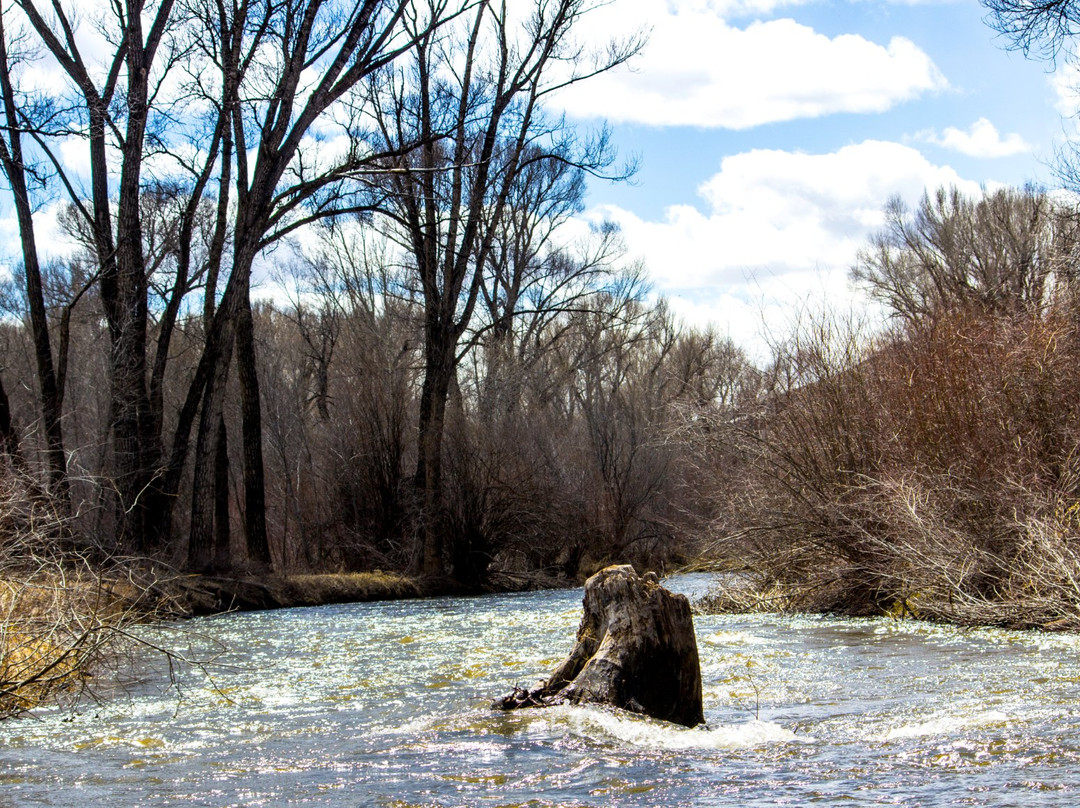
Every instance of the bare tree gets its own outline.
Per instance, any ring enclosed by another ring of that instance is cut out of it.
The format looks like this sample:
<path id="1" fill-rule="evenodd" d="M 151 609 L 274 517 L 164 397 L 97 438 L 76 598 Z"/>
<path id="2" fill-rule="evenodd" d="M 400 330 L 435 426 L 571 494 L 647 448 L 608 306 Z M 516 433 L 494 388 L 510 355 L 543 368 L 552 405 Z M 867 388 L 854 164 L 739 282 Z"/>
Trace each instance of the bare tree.
<path id="1" fill-rule="evenodd" d="M 393 166 L 390 215 L 413 265 L 424 304 L 424 376 L 418 428 L 418 454 L 415 483 L 420 496 L 421 538 L 416 567 L 426 575 L 440 577 L 447 572 L 439 521 L 442 513 L 442 462 L 447 403 L 460 359 L 460 341 L 471 325 L 488 276 L 484 273 L 522 173 L 532 164 L 551 158 L 597 172 L 611 163 L 604 142 L 581 144 L 561 121 L 548 120 L 541 107 L 546 98 L 559 89 L 623 63 L 638 50 L 639 40 L 613 45 L 592 58 L 572 40 L 575 25 L 592 5 L 582 0 L 528 3 L 528 12 L 496 0 L 478 0 L 455 27 L 416 33 L 417 44 L 410 64 L 384 74 L 379 124 L 386 148 L 403 153 Z M 406 153 L 406 143 L 421 142 L 419 150 Z"/>
<path id="2" fill-rule="evenodd" d="M 1054 59 L 1061 51 L 1071 52 L 1072 41 L 1080 30 L 1080 6 L 1073 0 L 981 0 L 990 13 L 987 19 L 990 26 L 1007 38 L 1011 47 L 1022 50 L 1027 55 L 1034 53 L 1043 58 Z"/>
<path id="3" fill-rule="evenodd" d="M 336 0 L 291 0 L 286 3 L 245 1 L 231 7 L 206 5 L 198 11 L 214 60 L 221 72 L 221 106 L 234 140 L 235 217 L 232 227 L 233 248 L 227 283 L 211 324 L 197 382 L 202 394 L 196 453 L 189 564 L 197 569 L 211 565 L 213 528 L 212 468 L 226 380 L 235 345 L 243 415 L 246 552 L 255 563 L 265 565 L 271 561 L 265 524 L 261 418 L 250 299 L 251 269 L 261 253 L 283 237 L 322 218 L 370 210 L 380 198 L 363 179 L 395 153 L 414 147 L 413 141 L 386 149 L 371 149 L 362 136 L 370 110 L 361 89 L 367 78 L 395 61 L 441 24 L 451 7 L 449 0 L 434 2 L 420 15 L 407 0 L 364 0 L 358 4 Z M 342 150 L 314 149 L 309 140 L 325 137 L 333 129 L 347 142 Z"/>
<path id="4" fill-rule="evenodd" d="M 1006 313 L 1020 310 L 1041 311 L 1056 283 L 1066 282 L 1071 274 L 1072 254 L 1076 240 L 1075 215 L 1037 189 L 1003 189 L 972 199 L 955 188 L 924 195 L 916 210 L 910 212 L 897 197 L 886 206 L 886 225 L 860 253 L 851 273 L 898 316 L 912 323 L 966 306 L 977 306 L 988 312 Z"/>
<path id="5" fill-rule="evenodd" d="M 617 227 L 611 221 L 590 226 L 588 233 L 570 240 L 566 235 L 567 223 L 584 208 L 585 170 L 549 154 L 527 163 L 510 191 L 509 203 L 495 231 L 480 287 L 482 304 L 459 353 L 473 352 L 473 362 L 482 361 L 485 377 L 477 383 L 483 410 L 512 408 L 518 405 L 520 384 L 529 365 L 545 350 L 545 339 L 556 333 L 546 327 L 563 313 L 585 310 L 600 292 L 611 292 L 634 273 L 620 266 L 626 250 Z M 478 358 L 475 347 L 483 348 Z"/>
<path id="6" fill-rule="evenodd" d="M 133 0 L 108 5 L 90 30 L 79 29 L 85 10 L 55 2 L 46 8 L 36 0 L 16 0 L 39 44 L 69 84 L 69 92 L 58 102 L 43 105 L 32 120 L 23 120 L 19 126 L 33 135 L 92 236 L 104 312 L 110 338 L 110 421 L 118 540 L 134 547 L 145 547 L 149 537 L 150 505 L 160 453 L 147 374 L 148 322 L 148 282 L 141 213 L 145 156 L 155 125 L 155 100 L 163 89 L 169 73 L 185 53 L 176 25 L 174 0 L 151 3 Z M 54 152 L 55 137 L 83 136 L 89 150 L 90 192 L 85 195 Z M 105 45 L 103 63 L 86 55 Z M 86 30 L 97 39 L 88 44 Z"/>
<path id="7" fill-rule="evenodd" d="M 1021 51 L 1026 56 L 1044 60 L 1054 65 L 1061 59 L 1074 65 L 1078 57 L 1076 39 L 1080 31 L 1080 5 L 1074 0 L 980 0 L 989 13 L 985 19 L 990 26 L 1005 38 L 1007 48 Z M 1073 191 L 1080 189 L 1080 154 L 1072 140 L 1059 148 L 1056 158 L 1056 172 L 1067 188 Z"/>
<path id="8" fill-rule="evenodd" d="M 21 129 L 25 122 L 21 118 L 12 76 L 12 55 L 8 51 L 9 33 L 5 24 L 6 9 L 0 9 L 0 92 L 5 120 L 4 137 L 0 139 L 0 165 L 10 185 L 20 233 L 26 294 L 32 331 L 42 418 L 46 440 L 51 483 L 57 494 L 62 494 L 66 477 L 66 462 L 61 421 L 62 407 L 48 325 L 48 319 L 42 287 L 42 276 L 33 217 L 33 204 L 30 195 L 27 158 L 23 150 Z M 5 395 L 2 402 L 6 411 L 7 400 Z"/>

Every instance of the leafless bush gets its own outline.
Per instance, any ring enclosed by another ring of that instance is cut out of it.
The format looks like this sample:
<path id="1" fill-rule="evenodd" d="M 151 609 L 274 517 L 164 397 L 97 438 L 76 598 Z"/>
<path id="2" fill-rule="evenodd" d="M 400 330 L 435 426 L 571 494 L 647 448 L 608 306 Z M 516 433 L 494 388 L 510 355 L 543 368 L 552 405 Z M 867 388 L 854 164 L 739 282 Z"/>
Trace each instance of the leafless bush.
<path id="1" fill-rule="evenodd" d="M 12 717 L 44 703 L 74 702 L 87 695 L 96 696 L 99 687 L 114 688 L 132 662 L 132 654 L 138 647 L 149 648 L 172 665 L 188 661 L 185 656 L 142 636 L 135 626 L 171 613 L 167 582 L 169 577 L 132 559 L 104 558 L 97 548 L 84 552 L 76 549 L 68 523 L 54 502 L 42 495 L 40 488 L 7 470 L 0 477 L 0 719 Z"/>
<path id="2" fill-rule="evenodd" d="M 1080 368 L 1076 324 L 1067 308 L 1004 315 L 978 308 L 960 311 L 871 340 L 822 324 L 802 331 L 787 356 L 786 382 L 771 389 L 757 416 L 728 430 L 729 445 L 736 444 L 751 471 L 744 494 L 746 527 L 736 543 L 760 575 L 758 588 L 786 591 L 789 602 L 800 607 L 859 613 L 906 613 L 964 623 L 1034 625 L 1076 620 L 1075 510 L 1080 490 L 1075 461 L 1080 438 Z"/>

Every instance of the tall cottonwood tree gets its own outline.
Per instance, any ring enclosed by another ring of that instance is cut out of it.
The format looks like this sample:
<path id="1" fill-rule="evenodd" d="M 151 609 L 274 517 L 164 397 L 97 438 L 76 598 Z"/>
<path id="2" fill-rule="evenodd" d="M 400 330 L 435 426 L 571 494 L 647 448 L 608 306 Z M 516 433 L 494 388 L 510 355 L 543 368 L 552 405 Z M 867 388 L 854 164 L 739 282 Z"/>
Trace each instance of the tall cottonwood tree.
<path id="1" fill-rule="evenodd" d="M 34 121 L 20 121 L 20 128 L 31 133 L 85 225 L 98 267 L 96 275 L 110 339 L 109 377 L 112 486 L 116 493 L 117 541 L 136 550 L 157 548 L 170 536 L 171 514 L 189 452 L 190 434 L 198 420 L 189 562 L 203 568 L 227 556 L 213 548 L 214 513 L 227 513 L 220 500 L 222 403 L 234 351 L 241 390 L 247 551 L 259 564 L 270 562 L 264 521 L 260 415 L 250 298 L 251 267 L 265 248 L 319 218 L 370 207 L 377 196 L 363 170 L 385 156 L 365 143 L 366 94 L 359 91 L 368 76 L 410 50 L 415 37 L 454 13 L 452 0 L 417 7 L 406 0 L 245 0 L 223 3 L 128 0 L 106 5 L 88 30 L 79 27 L 91 9 L 58 1 L 15 0 L 38 43 L 69 88 Z M 204 314 L 206 336 L 203 354 L 178 416 L 169 457 L 163 454 L 165 364 L 182 302 L 205 275 Z M 179 202 L 170 295 L 151 332 L 150 277 L 143 204 L 171 182 Z M 89 151 L 90 181 L 87 193 L 58 156 L 57 141 L 72 134 L 82 137 Z M 196 229 L 206 225 L 208 198 L 217 208 L 201 267 L 192 266 Z M 201 104 L 212 112 L 197 121 L 184 117 Z M 332 134 L 341 136 L 331 150 L 322 145 Z"/>
<path id="2" fill-rule="evenodd" d="M 478 0 L 454 27 L 418 32 L 410 64 L 384 74 L 379 107 L 381 132 L 387 148 L 404 153 L 393 165 L 389 214 L 414 267 L 424 309 L 423 383 L 421 392 L 415 484 L 419 494 L 420 537 L 417 567 L 426 576 L 444 576 L 447 572 L 441 527 L 443 447 L 447 402 L 461 355 L 461 341 L 472 323 L 488 277 L 484 271 L 505 216 L 510 214 L 512 191 L 529 165 L 551 158 L 597 172 L 611 164 L 607 150 L 579 142 L 567 125 L 544 114 L 543 103 L 553 92 L 624 63 L 641 47 L 634 38 L 590 54 L 573 42 L 574 28 L 594 4 L 580 0 L 545 0 L 517 5 L 498 0 Z M 407 143 L 422 143 L 418 150 L 406 152 Z"/>
<path id="3" fill-rule="evenodd" d="M 153 104 L 170 71 L 184 55 L 175 20 L 175 0 L 122 0 L 102 8 L 91 29 L 79 29 L 90 9 L 57 1 L 46 5 L 38 0 L 16 0 L 38 43 L 68 84 L 67 94 L 49 109 L 58 110 L 46 123 L 36 121 L 26 125 L 36 133 L 37 146 L 45 150 L 64 188 L 91 231 L 99 272 L 100 295 L 110 340 L 109 376 L 112 483 L 116 493 L 116 538 L 128 546 L 144 548 L 149 534 L 151 490 L 155 486 L 161 448 L 154 436 L 154 417 L 147 379 L 148 318 L 148 279 L 140 211 L 147 140 L 153 126 Z M 83 195 L 54 152 L 55 138 L 81 135 L 87 147 L 90 178 L 89 195 Z M 99 61 L 90 55 L 103 48 L 104 58 Z"/>
<path id="4" fill-rule="evenodd" d="M 184 94 L 176 79 L 182 69 L 199 70 L 191 10 L 171 0 L 154 3 L 132 0 L 92 9 L 83 5 L 17 0 L 41 48 L 68 83 L 68 92 L 57 100 L 41 92 L 35 107 L 25 106 L 23 126 L 47 160 L 70 201 L 70 227 L 93 254 L 96 278 L 110 339 L 109 369 L 111 454 L 110 483 L 115 492 L 116 542 L 139 551 L 161 549 L 167 541 L 179 467 L 183 464 L 186 439 L 178 429 L 170 462 L 163 459 L 166 369 L 181 307 L 201 275 L 216 271 L 227 235 L 220 218 L 208 248 L 198 257 L 192 255 L 208 225 L 206 197 L 214 180 L 229 176 L 229 121 L 221 115 L 208 125 L 209 135 L 193 123 L 182 123 Z M 60 156 L 58 144 L 75 134 L 83 139 L 89 152 L 90 184 L 88 193 Z M 171 273 L 162 310 L 151 312 L 152 280 L 167 263 Z M 162 243 L 153 227 L 167 219 L 168 238 Z M 89 14 L 96 14 L 93 27 L 82 25 Z M 186 154 L 170 164 L 162 157 Z M 181 428 L 191 420 L 181 413 Z"/>
<path id="5" fill-rule="evenodd" d="M 406 0 L 285 0 L 243 0 L 232 4 L 206 4 L 197 11 L 210 46 L 209 57 L 220 71 L 220 110 L 232 138 L 234 201 L 228 279 L 210 323 L 206 346 L 194 389 L 201 389 L 188 561 L 192 568 L 207 568 L 223 555 L 214 548 L 215 494 L 213 481 L 225 479 L 213 470 L 220 461 L 221 409 L 234 348 L 241 392 L 247 553 L 255 563 L 271 563 L 265 522 L 261 416 L 250 297 L 252 267 L 261 253 L 287 235 L 323 218 L 370 210 L 378 204 L 382 193 L 365 179 L 394 156 L 415 148 L 415 140 L 372 148 L 363 135 L 371 112 L 364 88 L 367 78 L 395 61 L 457 12 L 451 0 L 437 0 L 422 8 Z M 326 147 L 331 132 L 342 139 L 337 146 Z"/>
<path id="6" fill-rule="evenodd" d="M 9 32 L 6 21 L 7 10 L 0 8 L 0 93 L 5 123 L 3 136 L 0 140 L 0 168 L 9 182 L 19 228 L 24 278 L 35 355 L 39 396 L 52 486 L 59 495 L 65 483 L 66 464 L 61 417 L 62 413 L 61 396 L 49 331 L 33 213 L 27 157 L 24 153 L 21 129 L 26 122 L 20 108 L 12 75 L 13 57 L 9 50 Z M 3 402 L 6 411 L 7 399 L 4 395 Z M 10 424 L 10 417 L 1 420 Z"/>

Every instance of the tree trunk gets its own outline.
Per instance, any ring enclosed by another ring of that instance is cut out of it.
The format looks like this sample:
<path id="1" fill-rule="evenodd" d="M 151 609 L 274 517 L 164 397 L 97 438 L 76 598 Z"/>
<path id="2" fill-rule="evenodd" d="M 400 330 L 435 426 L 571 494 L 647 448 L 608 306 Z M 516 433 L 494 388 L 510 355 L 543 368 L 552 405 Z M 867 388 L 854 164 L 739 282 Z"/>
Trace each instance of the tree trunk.
<path id="1" fill-rule="evenodd" d="M 141 551 L 149 549 L 151 516 L 148 511 L 161 451 L 155 444 L 147 375 L 148 281 L 144 255 L 141 210 L 143 148 L 148 117 L 148 77 L 150 53 L 143 47 L 142 20 L 134 17 L 127 24 L 127 117 L 116 209 L 116 230 L 115 253 L 104 265 L 101 289 L 111 337 L 110 369 L 112 378 L 111 416 L 114 439 L 115 482 L 118 494 L 119 537 L 125 546 Z M 99 167 L 103 174 L 108 172 L 107 162 Z"/>
<path id="2" fill-rule="evenodd" d="M 448 349 L 444 335 L 432 336 L 429 331 L 428 343 L 425 349 L 425 374 L 421 394 L 418 436 L 418 457 L 415 478 L 415 486 L 419 492 L 421 505 L 420 522 L 420 550 L 417 570 L 426 577 L 445 577 L 447 573 L 442 529 L 443 515 L 442 482 L 442 446 L 445 429 L 445 414 L 454 372 L 455 353 L 452 346 Z"/>
<path id="3" fill-rule="evenodd" d="M 224 434 L 220 426 L 223 420 L 224 390 L 231 364 L 233 336 L 231 330 L 223 347 L 208 345 L 205 350 L 217 354 L 217 360 L 211 372 L 204 392 L 199 421 L 193 465 L 193 483 L 187 565 L 190 570 L 200 572 L 212 571 L 220 555 L 214 544 L 219 534 L 215 528 L 217 472 L 220 439 Z"/>
<path id="4" fill-rule="evenodd" d="M 118 495 L 118 537 L 125 546 L 138 550 L 147 549 L 147 506 L 157 455 L 148 446 L 151 430 L 145 371 L 145 332 L 141 335 L 132 333 L 140 329 L 137 324 L 129 320 L 119 325 L 119 335 L 110 352 L 110 372 L 112 379 L 110 416 L 113 432 L 113 455 L 115 483 Z"/>
<path id="5" fill-rule="evenodd" d="M 506 710 L 567 702 L 606 704 L 690 727 L 703 723 L 702 690 L 699 660 L 690 606 L 686 597 L 666 591 L 651 572 L 640 578 L 629 565 L 607 567 L 589 578 L 585 586 L 584 613 L 577 635 L 577 644 L 571 655 L 531 692 L 519 689 L 495 703 L 495 707 Z"/>
<path id="6" fill-rule="evenodd" d="M 0 161 L 11 188 L 20 234 L 32 335 L 34 344 L 42 418 L 45 433 L 50 483 L 53 491 L 66 500 L 66 457 L 63 443 L 61 417 L 61 398 L 52 354 L 31 205 L 25 174 L 25 165 L 17 116 L 2 13 L 0 15 L 0 83 L 9 144 L 0 139 Z"/>
<path id="7" fill-rule="evenodd" d="M 269 566 L 270 558 L 265 525 L 265 503 L 260 404 L 253 343 L 253 328 L 249 293 L 250 271 L 258 248 L 239 239 L 234 254 L 233 269 L 220 305 L 214 314 L 203 356 L 216 356 L 213 367 L 208 370 L 200 417 L 195 457 L 191 531 L 188 558 L 189 568 L 202 570 L 213 556 L 213 471 L 216 454 L 216 436 L 217 420 L 223 411 L 225 394 L 234 347 L 236 351 L 242 398 L 245 493 L 245 550 L 258 565 Z"/>
<path id="8" fill-rule="evenodd" d="M 19 437 L 13 421 L 8 397 L 1 378 L 0 381 L 0 441 L 14 468 L 21 472 L 26 472 L 26 465 L 21 450 Z"/>
<path id="9" fill-rule="evenodd" d="M 231 538 L 229 504 L 229 463 L 227 429 L 224 417 L 219 417 L 215 451 L 213 496 L 214 500 L 213 546 L 212 553 L 214 568 L 218 570 L 228 570 L 231 566 Z"/>
<path id="10" fill-rule="evenodd" d="M 245 492 L 245 528 L 247 560 L 269 572 L 272 566 L 265 516 L 265 486 L 260 395 L 254 346 L 253 320 L 250 299 L 244 299 L 238 317 L 236 342 L 238 373 L 240 382 L 243 429 L 243 465 Z"/>

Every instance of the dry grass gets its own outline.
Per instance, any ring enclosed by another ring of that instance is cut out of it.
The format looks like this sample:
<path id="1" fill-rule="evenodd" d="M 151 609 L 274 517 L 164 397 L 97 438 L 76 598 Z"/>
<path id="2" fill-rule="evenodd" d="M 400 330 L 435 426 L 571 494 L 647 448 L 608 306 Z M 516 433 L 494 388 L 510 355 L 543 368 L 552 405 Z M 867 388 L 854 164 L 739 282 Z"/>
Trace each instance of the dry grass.
<path id="1" fill-rule="evenodd" d="M 103 572 L 80 555 L 68 551 L 47 559 L 38 552 L 15 562 L 9 557 L 0 580 L 0 720 L 47 703 L 72 702 L 95 692 L 94 677 L 105 672 L 117 674 L 132 648 L 147 643 L 131 632 L 132 627 L 174 613 L 159 595 L 156 587 L 119 571 Z M 181 658 L 164 648 L 156 650 L 177 661 Z"/>
<path id="2" fill-rule="evenodd" d="M 399 599 L 418 596 L 419 592 L 414 581 L 401 575 L 376 570 L 372 572 L 288 575 L 271 584 L 273 588 L 280 589 L 283 597 L 289 604 L 298 606 Z"/>
<path id="3" fill-rule="evenodd" d="M 413 580 L 393 573 L 375 571 L 356 573 L 303 574 L 283 574 L 239 577 L 189 576 L 177 577 L 161 588 L 168 592 L 179 614 L 186 616 L 214 614 L 235 610 L 246 611 L 378 600 L 390 600 L 417 597 L 423 594 Z"/>
<path id="4" fill-rule="evenodd" d="M 130 559 L 105 558 L 94 551 L 76 549 L 63 517 L 45 494 L 10 471 L 0 472 L 0 719 L 11 717 L 43 704 L 76 700 L 95 691 L 94 676 L 107 672 L 115 675 L 133 647 L 147 644 L 129 630 L 134 626 L 170 612 L 152 573 Z M 166 649 L 158 649 L 172 660 L 181 658 Z"/>
<path id="5" fill-rule="evenodd" d="M 44 568 L 23 579 L 0 581 L 0 715 L 9 715 L 35 706 L 59 695 L 77 692 L 86 685 L 93 658 L 98 654 L 107 620 L 103 614 L 99 619 L 88 605 L 94 598 L 85 580 L 68 580 L 59 568 Z"/>

